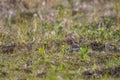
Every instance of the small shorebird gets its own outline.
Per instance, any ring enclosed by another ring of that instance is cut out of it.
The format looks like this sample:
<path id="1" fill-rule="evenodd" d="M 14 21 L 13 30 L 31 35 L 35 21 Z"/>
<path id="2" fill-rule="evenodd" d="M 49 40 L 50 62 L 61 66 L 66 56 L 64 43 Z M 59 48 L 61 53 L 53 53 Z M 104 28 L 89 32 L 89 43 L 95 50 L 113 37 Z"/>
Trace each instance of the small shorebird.
<path id="1" fill-rule="evenodd" d="M 79 51 L 80 49 L 80 47 L 77 43 L 73 42 L 72 46 L 71 44 L 71 49 L 75 51 Z"/>
<path id="2" fill-rule="evenodd" d="M 77 51 L 81 50 L 80 49 L 80 45 L 79 47 L 78 42 L 75 41 L 75 36 L 71 33 L 72 34 L 68 34 L 68 36 L 66 38 L 67 45 L 68 43 L 70 45 L 72 50 Z"/>

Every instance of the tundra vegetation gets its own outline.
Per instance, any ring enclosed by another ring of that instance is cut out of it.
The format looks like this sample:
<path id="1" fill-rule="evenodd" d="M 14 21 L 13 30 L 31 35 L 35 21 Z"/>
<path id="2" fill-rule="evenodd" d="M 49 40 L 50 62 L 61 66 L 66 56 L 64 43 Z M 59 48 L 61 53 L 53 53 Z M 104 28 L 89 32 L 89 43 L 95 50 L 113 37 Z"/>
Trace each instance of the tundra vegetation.
<path id="1" fill-rule="evenodd" d="M 120 80 L 120 0 L 0 0 L 0 80 L 89 80 Z"/>

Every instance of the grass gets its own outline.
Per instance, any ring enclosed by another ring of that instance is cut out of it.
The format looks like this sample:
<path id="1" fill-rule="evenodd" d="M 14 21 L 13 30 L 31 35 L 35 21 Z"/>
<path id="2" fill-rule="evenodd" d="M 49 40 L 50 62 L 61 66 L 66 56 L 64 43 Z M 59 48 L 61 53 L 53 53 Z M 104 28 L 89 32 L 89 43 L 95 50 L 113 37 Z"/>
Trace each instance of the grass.
<path id="1" fill-rule="evenodd" d="M 52 8 L 47 8 L 51 10 L 47 10 L 46 6 L 44 12 L 34 11 L 32 12 L 31 6 L 34 5 L 30 2 L 25 0 L 29 8 L 26 12 L 22 12 L 20 8 L 16 6 L 17 10 L 16 15 L 11 17 L 10 19 L 6 18 L 2 19 L 0 23 L 0 79 L 3 80 L 9 80 L 7 79 L 14 80 L 82 80 L 89 80 L 87 79 L 94 80 L 98 79 L 101 80 L 119 80 L 120 78 L 120 36 L 119 9 L 118 5 L 115 5 L 111 8 L 116 11 L 117 11 L 118 14 L 111 16 L 104 16 L 102 17 L 98 16 L 94 16 L 93 20 L 91 20 L 91 16 L 87 15 L 92 14 L 91 11 L 87 11 L 87 13 L 80 13 L 78 10 L 77 14 L 73 15 L 72 14 L 72 7 L 64 7 L 59 3 L 63 1 L 62 0 L 54 3 Z M 80 50 L 79 51 L 75 51 L 70 47 L 73 45 L 68 43 L 71 41 L 71 40 L 77 43 L 76 44 L 80 46 Z M 38 10 L 42 8 L 42 5 L 37 5 L 39 6 L 38 7 L 34 9 Z M 100 4 L 104 5 L 108 3 L 106 2 L 105 4 L 105 2 L 101 0 L 103 3 Z M 53 16 L 49 14 L 53 11 Z M 94 14 L 99 15 L 99 11 Z M 34 0 L 33 1 L 33 3 L 36 4 L 37 0 L 34 3 Z M 118 4 L 117 0 L 114 3 Z M 69 34 L 72 34 L 69 39 Z M 41 15 L 43 18 L 42 20 L 40 17 Z M 71 4 L 72 6 L 72 1 L 74 2 L 74 0 L 72 0 Z M 89 3 L 86 1 L 82 1 L 87 3 Z M 52 4 L 48 3 L 48 6 Z M 57 14 L 54 14 L 54 10 L 55 12 Z M 57 2 L 57 5 L 54 4 Z M 42 2 L 37 1 L 40 3 Z M 103 12 L 104 14 L 104 9 Z"/>

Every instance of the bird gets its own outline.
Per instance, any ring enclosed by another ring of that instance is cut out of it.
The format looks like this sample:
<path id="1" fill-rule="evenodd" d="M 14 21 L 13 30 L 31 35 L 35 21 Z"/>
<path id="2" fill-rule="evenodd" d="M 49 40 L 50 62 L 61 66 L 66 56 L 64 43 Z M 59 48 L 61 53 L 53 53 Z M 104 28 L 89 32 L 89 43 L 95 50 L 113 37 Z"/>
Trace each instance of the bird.
<path id="1" fill-rule="evenodd" d="M 71 45 L 71 49 L 74 51 L 79 51 L 80 50 L 80 46 L 76 44 L 72 44 L 74 45 Z"/>
<path id="2" fill-rule="evenodd" d="M 75 36 L 71 33 L 72 34 L 68 34 L 67 38 L 66 36 L 66 41 L 69 46 L 70 44 L 70 48 L 74 51 L 79 51 L 80 49 L 80 47 L 78 43 L 75 38 Z"/>

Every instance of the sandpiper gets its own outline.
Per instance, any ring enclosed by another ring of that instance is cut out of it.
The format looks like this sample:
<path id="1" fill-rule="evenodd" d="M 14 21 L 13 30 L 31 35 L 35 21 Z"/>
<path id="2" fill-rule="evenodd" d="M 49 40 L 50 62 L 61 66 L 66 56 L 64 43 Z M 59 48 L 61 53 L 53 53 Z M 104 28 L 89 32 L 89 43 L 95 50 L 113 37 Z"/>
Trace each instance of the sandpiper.
<path id="1" fill-rule="evenodd" d="M 67 45 L 68 43 L 70 45 L 72 50 L 75 51 L 79 51 L 80 50 L 80 46 L 79 46 L 77 41 L 76 43 L 75 36 L 73 34 L 69 34 L 66 38 Z"/>

